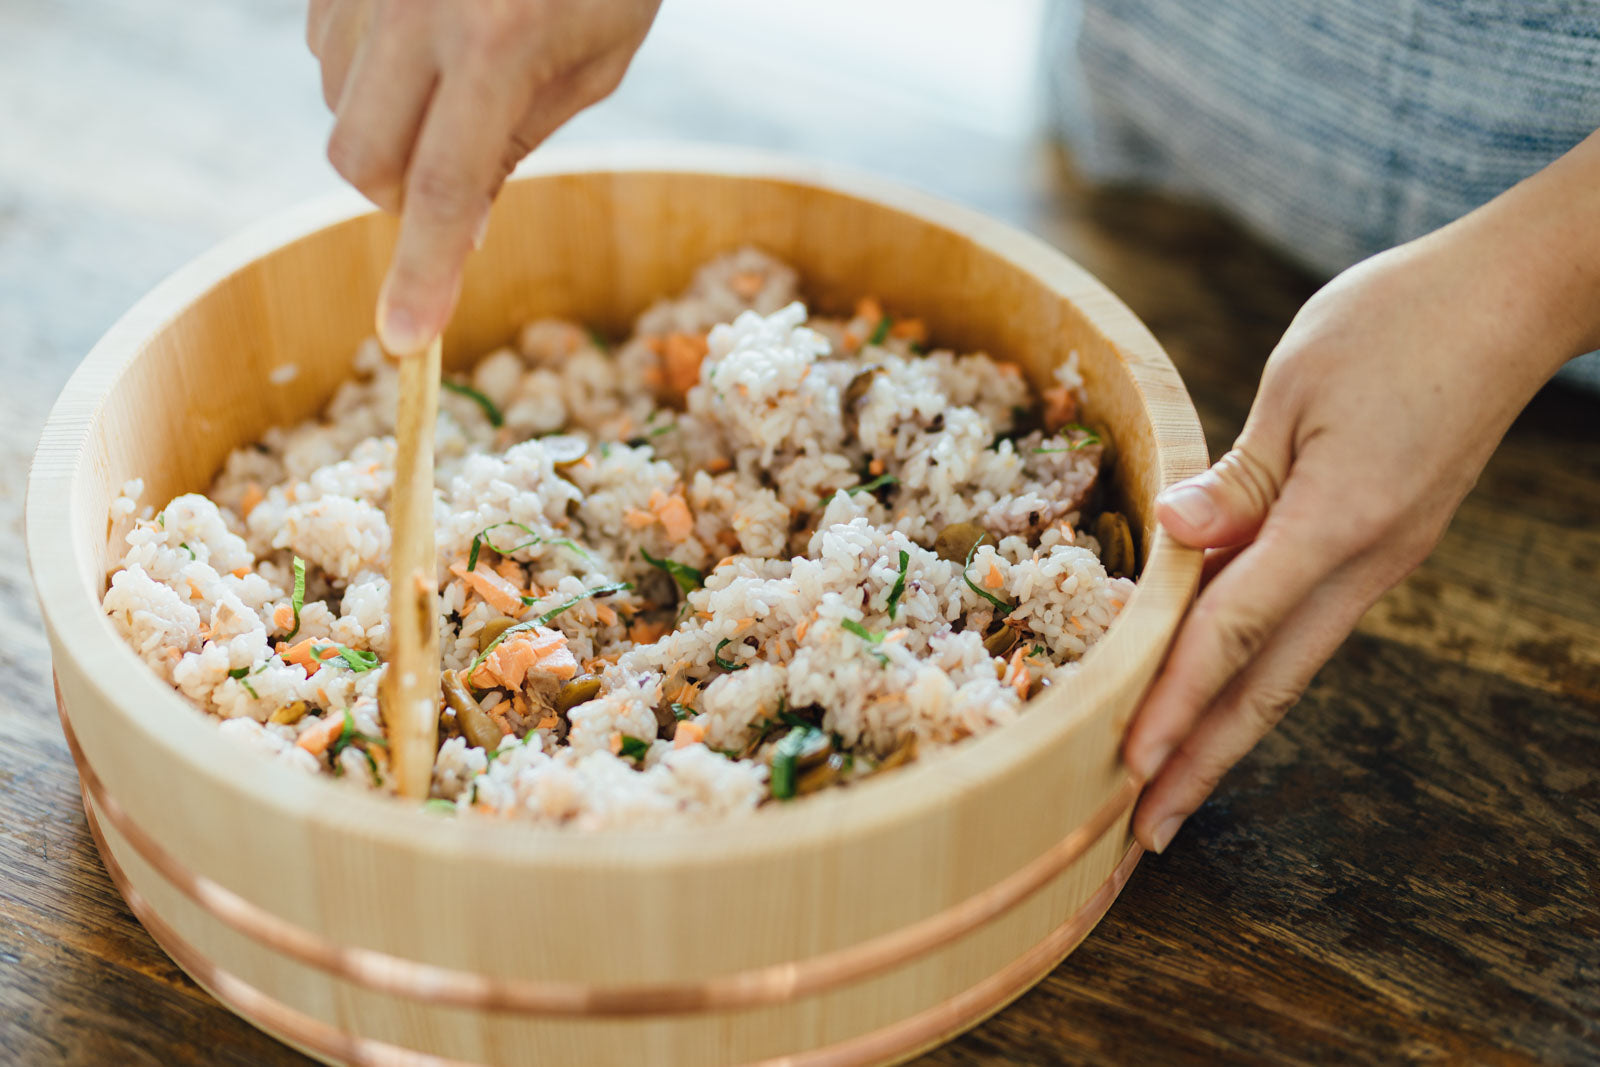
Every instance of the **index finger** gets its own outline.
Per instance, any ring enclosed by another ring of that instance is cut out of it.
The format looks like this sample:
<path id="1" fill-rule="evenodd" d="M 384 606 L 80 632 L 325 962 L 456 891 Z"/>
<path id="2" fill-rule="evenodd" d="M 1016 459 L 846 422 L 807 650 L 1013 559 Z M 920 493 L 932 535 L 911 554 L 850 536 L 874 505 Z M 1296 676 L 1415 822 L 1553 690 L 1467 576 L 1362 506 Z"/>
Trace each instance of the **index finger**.
<path id="1" fill-rule="evenodd" d="M 516 105 L 519 96 L 510 80 L 476 64 L 444 74 L 426 116 L 406 176 L 399 238 L 379 302 L 378 331 L 385 350 L 400 356 L 421 351 L 446 326 L 458 295 L 462 269 L 501 182 L 508 143 L 518 116 Z"/>

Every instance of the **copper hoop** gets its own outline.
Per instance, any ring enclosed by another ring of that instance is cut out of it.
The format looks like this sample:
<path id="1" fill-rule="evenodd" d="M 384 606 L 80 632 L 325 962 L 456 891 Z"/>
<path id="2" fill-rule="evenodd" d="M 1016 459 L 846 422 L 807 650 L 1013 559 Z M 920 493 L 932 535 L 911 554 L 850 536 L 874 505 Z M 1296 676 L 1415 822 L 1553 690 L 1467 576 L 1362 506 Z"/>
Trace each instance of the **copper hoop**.
<path id="1" fill-rule="evenodd" d="M 64 734 L 80 775 L 88 810 L 95 807 L 146 863 L 199 907 L 235 931 L 293 959 L 369 990 L 433 1003 L 477 1010 L 548 1016 L 619 1017 L 724 1011 L 783 1003 L 869 978 L 955 941 L 1020 904 L 1064 872 L 1126 812 L 1143 783 L 1129 776 L 1089 819 L 1035 859 L 997 883 L 940 912 L 868 940 L 807 959 L 757 967 L 714 978 L 680 983 L 603 987 L 571 982 L 496 978 L 407 959 L 376 950 L 335 943 L 262 908 L 207 877 L 191 870 L 145 832 L 106 790 L 79 746 L 57 689 L 57 703 Z"/>
<path id="2" fill-rule="evenodd" d="M 1047 974 L 1079 944 L 1110 908 L 1142 855 L 1142 847 L 1133 842 L 1112 873 L 1075 913 L 1027 952 L 976 985 L 916 1015 L 823 1048 L 751 1062 L 747 1067 L 850 1067 L 894 1061 L 952 1037 L 997 1012 Z M 228 1009 L 269 1034 L 308 1050 L 360 1067 L 474 1067 L 478 1065 L 353 1035 L 286 1005 L 212 963 L 159 916 L 130 882 L 109 848 L 85 790 L 85 812 L 89 828 L 111 880 L 163 952 Z"/>

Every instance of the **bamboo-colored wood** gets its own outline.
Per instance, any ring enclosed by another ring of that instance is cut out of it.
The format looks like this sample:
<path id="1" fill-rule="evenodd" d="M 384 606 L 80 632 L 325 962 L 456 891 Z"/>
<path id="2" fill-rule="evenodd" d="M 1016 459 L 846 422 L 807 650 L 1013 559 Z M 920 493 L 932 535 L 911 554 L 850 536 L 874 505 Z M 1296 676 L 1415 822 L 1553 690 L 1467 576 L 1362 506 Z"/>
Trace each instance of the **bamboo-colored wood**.
<path id="1" fill-rule="evenodd" d="M 1152 529 L 1150 506 L 1158 489 L 1204 468 L 1205 446 L 1182 384 L 1148 331 L 1105 288 L 1045 244 L 962 208 L 887 183 L 754 153 L 697 150 L 540 155 L 543 170 L 507 185 L 483 249 L 469 262 L 461 305 L 443 344 L 456 367 L 508 340 L 528 318 L 561 313 L 618 333 L 649 300 L 683 286 L 696 263 L 742 243 L 756 243 L 797 265 L 815 307 L 840 311 L 865 292 L 927 320 L 934 338 L 1019 361 L 1038 382 L 1075 350 L 1089 385 L 1092 417 L 1111 427 L 1120 448 L 1112 488 L 1141 534 L 1145 571 L 1121 618 L 1072 679 L 1044 694 L 1017 723 L 883 778 L 713 826 L 575 835 L 501 820 L 441 818 L 264 761 L 230 743 L 125 648 L 99 609 L 109 563 L 107 508 L 127 478 L 144 477 L 153 500 L 206 486 L 230 448 L 317 411 L 348 372 L 396 236 L 388 218 L 317 205 L 230 242 L 170 278 L 113 327 L 70 381 L 50 419 L 30 477 L 27 532 L 30 560 L 52 646 L 63 708 L 88 766 L 122 811 L 181 865 L 315 937 L 456 971 L 609 988 L 698 982 L 836 953 L 942 915 L 1029 867 L 1125 788 L 1118 741 L 1197 584 L 1200 558 Z M 104 827 L 108 849 L 152 915 L 221 970 L 287 1008 L 362 1039 L 473 1062 L 727 1065 L 786 1056 L 875 1034 L 947 1003 L 1011 968 L 1088 903 L 1127 852 L 1126 811 L 1060 875 L 969 933 L 870 977 L 765 1006 L 620 1018 L 548 1017 L 459 1007 L 372 990 L 290 957 L 231 928 L 161 874 L 113 827 Z M 293 381 L 273 370 L 297 363 Z"/>
<path id="2" fill-rule="evenodd" d="M 389 743 L 389 754 L 400 794 L 417 801 L 428 797 L 437 737 L 440 682 L 439 634 L 435 616 L 438 591 L 434 520 L 434 438 L 441 367 L 441 340 L 435 337 L 422 352 L 400 356 L 394 485 L 390 503 L 391 552 L 389 565 L 391 654 L 380 689 L 380 704 Z"/>

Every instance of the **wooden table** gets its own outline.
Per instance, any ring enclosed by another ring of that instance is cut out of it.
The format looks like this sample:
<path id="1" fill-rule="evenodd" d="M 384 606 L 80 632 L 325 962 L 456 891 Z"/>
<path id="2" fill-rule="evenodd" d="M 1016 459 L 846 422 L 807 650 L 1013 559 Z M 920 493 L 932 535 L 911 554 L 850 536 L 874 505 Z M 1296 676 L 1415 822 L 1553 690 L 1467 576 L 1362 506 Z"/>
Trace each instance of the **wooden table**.
<path id="1" fill-rule="evenodd" d="M 1514 1063 L 1594 1061 L 1600 1050 L 1600 485 L 1600 399 L 1548 388 L 1516 424 L 1433 558 L 1372 610 L 1284 724 L 1227 779 L 1163 857 L 1147 857 L 1101 926 L 1059 970 L 996 1018 L 924 1059 L 929 1064 L 1462 1061 Z M 47 653 L 19 546 L 21 483 L 43 413 L 75 361 L 110 320 L 163 273 L 238 222 L 332 182 L 316 158 L 322 129 L 292 0 L 193 5 L 154 0 L 120 20 L 112 4 L 28 1 L 0 9 L 0 40 L 22 44 L 0 69 L 0 97 L 25 103 L 0 118 L 0 142 L 29 148 L 0 157 L 0 412 L 0 680 L 0 1062 L 301 1064 L 305 1060 L 237 1020 L 194 986 L 151 942 L 111 887 L 94 852 L 51 701 Z M 1243 423 L 1262 360 L 1314 282 L 1214 215 L 1157 197 L 1079 189 L 1049 150 L 1018 136 L 942 122 L 902 101 L 865 120 L 854 96 L 777 88 L 731 99 L 677 77 L 693 35 L 664 23 L 618 98 L 571 128 L 569 140 L 637 133 L 648 119 L 664 134 L 723 136 L 844 158 L 968 200 L 1039 232 L 1101 276 L 1153 327 L 1185 375 L 1215 450 Z M 65 104 L 41 105 L 38 80 L 61 68 L 75 73 Z M 121 166 L 95 175 L 87 145 Z M 248 127 L 260 143 L 230 144 L 225 130 Z"/>

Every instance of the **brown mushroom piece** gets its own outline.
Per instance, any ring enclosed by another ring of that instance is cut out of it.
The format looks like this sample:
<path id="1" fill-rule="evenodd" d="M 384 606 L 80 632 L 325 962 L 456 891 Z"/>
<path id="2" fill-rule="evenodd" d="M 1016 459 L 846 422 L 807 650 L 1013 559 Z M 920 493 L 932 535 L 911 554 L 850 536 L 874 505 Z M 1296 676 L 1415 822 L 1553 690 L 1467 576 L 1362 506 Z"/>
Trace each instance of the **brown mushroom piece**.
<path id="1" fill-rule="evenodd" d="M 1021 635 L 1017 628 L 1003 624 L 986 637 L 983 643 L 986 650 L 991 656 L 1002 657 L 1008 655 L 1020 641 Z"/>
<path id="2" fill-rule="evenodd" d="M 873 364 L 866 367 L 857 373 L 846 386 L 841 403 L 841 412 L 846 425 L 852 435 L 856 432 L 858 421 L 856 408 L 869 390 L 875 378 L 885 372 L 880 365 Z"/>
<path id="3" fill-rule="evenodd" d="M 477 647 L 480 653 L 486 652 L 490 644 L 503 635 L 506 630 L 517 624 L 516 620 L 506 617 L 499 617 L 487 621 L 479 632 L 477 639 Z"/>
<path id="4" fill-rule="evenodd" d="M 822 790 L 840 781 L 845 770 L 849 765 L 849 758 L 845 753 L 831 752 L 825 762 L 811 768 L 799 776 L 795 784 L 796 795 L 805 795 Z"/>
<path id="5" fill-rule="evenodd" d="M 563 683 L 557 692 L 554 703 L 554 710 L 563 716 L 573 708 L 595 698 L 601 690 L 602 680 L 596 675 L 579 675 Z"/>
<path id="6" fill-rule="evenodd" d="M 1095 520 L 1094 535 L 1100 546 L 1100 556 L 1107 574 L 1116 577 L 1134 577 L 1137 569 L 1136 551 L 1129 524 L 1124 516 L 1117 512 L 1102 512 Z"/>
<path id="7" fill-rule="evenodd" d="M 915 760 L 917 755 L 917 739 L 915 734 L 909 734 L 887 756 L 878 763 L 876 770 L 880 772 L 891 770 L 902 766 Z"/>
<path id="8" fill-rule="evenodd" d="M 454 712 L 459 727 L 471 746 L 481 748 L 488 752 L 495 751 L 501 742 L 503 732 L 482 708 L 462 681 L 457 672 L 446 670 L 441 674 L 441 685 L 445 702 Z"/>
<path id="9" fill-rule="evenodd" d="M 545 454 L 557 470 L 568 468 L 582 460 L 589 450 L 588 441 L 582 436 L 571 434 L 553 434 L 538 439 Z"/>
<path id="10" fill-rule="evenodd" d="M 311 705 L 306 700 L 296 700 L 278 707 L 270 714 L 268 722 L 276 724 L 292 725 L 304 717 L 311 709 Z"/>
<path id="11" fill-rule="evenodd" d="M 983 544 L 994 544 L 993 539 L 987 530 L 975 523 L 967 522 L 959 522 L 947 525 L 937 533 L 933 547 L 939 557 L 950 562 L 965 562 L 974 548 Z"/>

